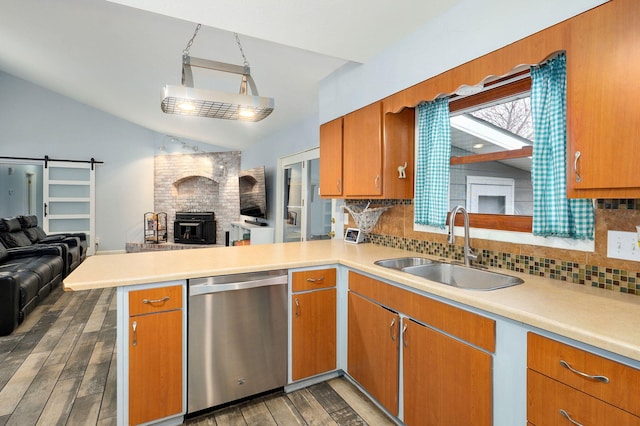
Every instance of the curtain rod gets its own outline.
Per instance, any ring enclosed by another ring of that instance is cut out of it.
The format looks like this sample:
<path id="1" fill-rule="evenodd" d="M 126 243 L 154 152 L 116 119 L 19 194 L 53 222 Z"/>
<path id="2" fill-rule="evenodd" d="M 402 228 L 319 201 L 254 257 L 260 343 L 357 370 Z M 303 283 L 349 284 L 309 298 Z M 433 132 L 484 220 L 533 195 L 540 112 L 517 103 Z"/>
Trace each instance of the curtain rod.
<path id="1" fill-rule="evenodd" d="M 91 169 L 93 170 L 95 164 L 104 164 L 104 161 L 98 161 L 93 158 L 89 160 L 77 160 L 59 159 L 55 159 L 51 158 L 47 155 L 45 155 L 44 158 L 26 157 L 16 157 L 0 156 L 0 159 L 15 160 L 38 161 L 43 161 L 46 169 L 48 166 L 48 162 L 52 161 L 59 162 L 82 163 L 86 163 L 91 164 Z"/>

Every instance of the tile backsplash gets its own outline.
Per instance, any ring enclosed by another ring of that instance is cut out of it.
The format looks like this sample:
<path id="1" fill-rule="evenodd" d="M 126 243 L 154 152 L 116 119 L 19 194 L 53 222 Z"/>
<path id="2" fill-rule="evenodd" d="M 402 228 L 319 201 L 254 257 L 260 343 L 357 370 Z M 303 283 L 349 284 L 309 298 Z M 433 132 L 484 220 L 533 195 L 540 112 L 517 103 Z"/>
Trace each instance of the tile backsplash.
<path id="1" fill-rule="evenodd" d="M 501 242 L 471 238 L 471 246 L 483 255 L 480 263 L 489 266 L 544 277 L 581 285 L 587 285 L 631 294 L 640 295 L 640 262 L 607 258 L 607 231 L 611 230 L 635 232 L 635 226 L 640 224 L 640 200 L 626 199 L 601 199 L 596 202 L 595 252 L 586 252 Z M 376 200 L 375 204 L 393 205 L 393 207 L 383 214 L 369 236 L 369 240 L 374 244 L 398 248 L 448 259 L 462 260 L 463 249 L 460 237 L 453 246 L 446 243 L 446 235 L 413 231 L 413 206 L 411 200 Z"/>

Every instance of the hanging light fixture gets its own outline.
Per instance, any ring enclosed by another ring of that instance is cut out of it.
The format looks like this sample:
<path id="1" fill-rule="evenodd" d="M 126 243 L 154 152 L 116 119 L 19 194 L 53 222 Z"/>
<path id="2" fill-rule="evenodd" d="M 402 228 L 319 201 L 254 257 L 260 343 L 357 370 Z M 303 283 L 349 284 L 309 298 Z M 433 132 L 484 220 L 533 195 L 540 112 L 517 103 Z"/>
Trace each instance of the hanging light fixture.
<path id="1" fill-rule="evenodd" d="M 199 23 L 194 33 L 183 52 L 182 59 L 182 86 L 165 85 L 162 91 L 161 109 L 165 113 L 254 122 L 260 121 L 270 115 L 274 108 L 274 98 L 260 97 L 254 81 L 250 74 L 250 68 L 237 33 L 233 33 L 245 63 L 241 66 L 189 56 L 189 50 L 201 26 Z M 203 89 L 194 88 L 191 66 L 241 75 L 241 81 L 239 93 L 232 93 Z M 251 94 L 247 94 L 247 86 L 249 86 Z"/>

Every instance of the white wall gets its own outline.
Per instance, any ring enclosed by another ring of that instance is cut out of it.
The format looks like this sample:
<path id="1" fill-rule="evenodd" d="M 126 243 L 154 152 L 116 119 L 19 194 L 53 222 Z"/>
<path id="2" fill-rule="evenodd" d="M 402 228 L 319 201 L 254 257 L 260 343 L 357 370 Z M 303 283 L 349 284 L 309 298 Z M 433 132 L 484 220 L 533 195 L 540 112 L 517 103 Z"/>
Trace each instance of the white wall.
<path id="1" fill-rule="evenodd" d="M 453 8 L 408 36 L 365 64 L 348 64 L 320 82 L 319 99 L 319 122 L 323 123 L 376 101 L 471 60 L 528 36 L 605 2 L 605 0 L 481 0 L 462 0 Z M 465 82 L 470 85 L 479 82 Z"/>
<path id="2" fill-rule="evenodd" d="M 142 241 L 142 226 L 144 213 L 153 210 L 154 155 L 158 153 L 161 145 L 168 140 L 165 136 L 120 119 L 0 71 L 0 156 L 35 157 L 48 157 L 60 159 L 88 160 L 92 157 L 105 163 L 96 167 L 96 236 L 100 238 L 99 251 L 123 250 L 126 241 Z M 227 149 L 201 144 L 199 149 L 207 151 L 226 151 Z M 168 147 L 175 150 L 178 145 L 167 143 Z"/>
<path id="3" fill-rule="evenodd" d="M 243 170 L 264 165 L 266 169 L 267 201 L 267 220 L 270 226 L 275 226 L 276 206 L 276 194 L 277 162 L 278 158 L 304 151 L 319 146 L 319 124 L 317 115 L 313 115 L 268 138 L 254 144 L 242 152 L 241 169 Z"/>

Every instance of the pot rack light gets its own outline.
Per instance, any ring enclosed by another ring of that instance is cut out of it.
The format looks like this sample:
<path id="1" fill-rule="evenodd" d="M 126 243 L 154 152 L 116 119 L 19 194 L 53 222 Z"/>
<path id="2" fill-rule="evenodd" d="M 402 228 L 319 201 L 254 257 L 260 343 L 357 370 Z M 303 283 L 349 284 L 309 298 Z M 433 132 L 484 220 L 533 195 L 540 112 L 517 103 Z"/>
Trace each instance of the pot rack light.
<path id="1" fill-rule="evenodd" d="M 162 92 L 161 108 L 164 113 L 253 122 L 260 121 L 270 115 L 274 108 L 274 99 L 259 96 L 256 85 L 250 73 L 250 68 L 237 33 L 234 33 L 239 49 L 244 60 L 244 65 L 236 65 L 189 56 L 189 50 L 201 26 L 199 23 L 194 33 L 183 52 L 182 59 L 182 81 L 180 86 L 172 85 L 165 85 Z M 232 93 L 194 88 L 192 67 L 196 67 L 241 75 L 241 80 L 239 93 Z M 247 86 L 248 86 L 252 94 L 247 94 Z"/>

